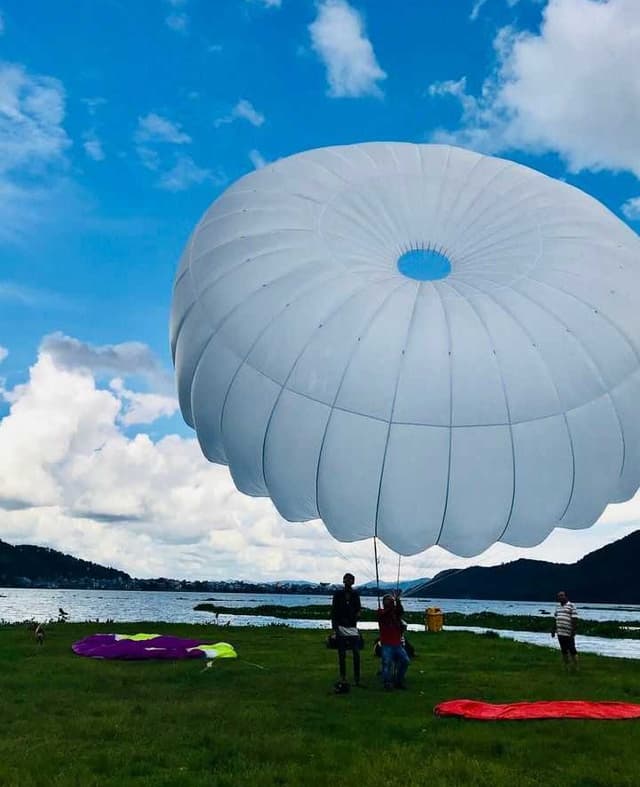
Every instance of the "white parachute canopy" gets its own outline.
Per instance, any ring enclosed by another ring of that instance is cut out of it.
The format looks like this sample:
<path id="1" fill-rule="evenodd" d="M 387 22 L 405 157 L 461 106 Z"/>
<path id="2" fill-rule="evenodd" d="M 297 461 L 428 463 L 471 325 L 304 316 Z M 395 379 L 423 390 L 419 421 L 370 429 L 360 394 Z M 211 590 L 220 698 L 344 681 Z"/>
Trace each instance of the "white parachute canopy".
<path id="1" fill-rule="evenodd" d="M 515 163 L 448 146 L 393 143 L 372 143 L 312 150 L 277 162 L 238 180 L 207 210 L 189 241 L 178 270 L 173 297 L 171 333 L 181 409 L 209 461 L 228 464 L 237 488 L 248 495 L 269 496 L 284 519 L 300 522 L 320 517 L 337 540 L 352 541 L 376 536 L 401 555 L 415 554 L 435 544 L 464 557 L 478 554 L 497 541 L 524 547 L 540 543 L 555 527 L 586 528 L 596 521 L 608 503 L 630 499 L 640 482 L 640 238 L 598 202 L 577 189 Z"/>

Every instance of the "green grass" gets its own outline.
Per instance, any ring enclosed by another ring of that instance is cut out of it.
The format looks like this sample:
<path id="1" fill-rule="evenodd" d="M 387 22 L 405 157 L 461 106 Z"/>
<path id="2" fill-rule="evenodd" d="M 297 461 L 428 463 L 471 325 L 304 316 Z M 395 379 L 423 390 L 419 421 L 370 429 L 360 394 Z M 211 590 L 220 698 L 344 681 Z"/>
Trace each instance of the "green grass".
<path id="1" fill-rule="evenodd" d="M 454 626 L 466 626 L 483 627 L 500 630 L 528 631 L 550 633 L 554 618 L 550 615 L 507 615 L 490 612 L 467 613 L 447 612 L 444 617 L 445 623 Z M 290 619 L 330 620 L 330 605 L 285 606 L 281 605 L 263 605 L 255 607 L 228 607 L 206 603 L 198 603 L 193 610 L 232 615 L 254 615 Z M 598 621 L 579 619 L 577 634 L 613 638 L 640 639 L 640 621 Z M 409 623 L 424 623 L 424 612 L 406 611 L 402 616 Z M 375 609 L 362 608 L 361 620 L 372 621 L 377 620 Z M 635 630 L 626 627 L 639 627 Z"/>
<path id="2" fill-rule="evenodd" d="M 567 720 L 487 723 L 435 718 L 431 712 L 437 702 L 458 697 L 500 702 L 542 699 L 640 700 L 637 662 L 584 655 L 578 676 L 565 676 L 557 651 L 461 632 L 412 635 L 418 654 L 408 673 L 409 691 L 384 693 L 375 677 L 378 661 L 369 653 L 374 634 L 364 633 L 363 672 L 368 688 L 337 697 L 330 692 L 336 676 L 336 654 L 325 648 L 323 632 L 273 627 L 262 629 L 148 623 L 131 625 L 65 624 L 50 626 L 44 646 L 40 649 L 24 626 L 0 626 L 0 785 L 98 785 L 102 787 L 129 785 L 301 786 L 388 785 L 401 787 L 452 785 L 587 787 L 639 784 L 640 721 L 614 722 Z M 161 662 L 106 662 L 76 657 L 70 650 L 71 642 L 93 632 L 111 630 L 152 631 L 233 643 L 241 659 L 221 661 L 205 671 L 201 661 Z"/>

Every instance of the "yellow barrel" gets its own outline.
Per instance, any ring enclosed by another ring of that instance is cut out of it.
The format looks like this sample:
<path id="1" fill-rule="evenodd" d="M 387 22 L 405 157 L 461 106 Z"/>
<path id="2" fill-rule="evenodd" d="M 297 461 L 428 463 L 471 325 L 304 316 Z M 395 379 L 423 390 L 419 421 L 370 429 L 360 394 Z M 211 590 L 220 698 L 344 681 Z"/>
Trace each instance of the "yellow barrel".
<path id="1" fill-rule="evenodd" d="M 429 607 L 425 613 L 425 629 L 431 632 L 439 632 L 442 630 L 444 621 L 444 616 L 440 608 L 436 607 Z"/>

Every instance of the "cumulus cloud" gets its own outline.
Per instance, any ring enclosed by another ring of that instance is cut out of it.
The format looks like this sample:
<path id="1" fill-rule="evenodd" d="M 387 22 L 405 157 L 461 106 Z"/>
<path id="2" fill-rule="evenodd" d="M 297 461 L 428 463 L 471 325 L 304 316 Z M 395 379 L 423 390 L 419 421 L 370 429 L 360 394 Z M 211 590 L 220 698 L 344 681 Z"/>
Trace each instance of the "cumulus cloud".
<path id="1" fill-rule="evenodd" d="M 168 414 L 160 400 L 140 397 L 119 377 L 101 388 L 96 375 L 99 369 L 130 371 L 135 359 L 152 370 L 159 364 L 136 341 L 101 349 L 66 337 L 66 341 L 44 341 L 27 379 L 9 391 L 10 411 L 0 422 L 0 537 L 12 542 L 48 545 L 97 562 L 121 568 L 134 575 L 214 578 L 338 580 L 348 567 L 362 583 L 375 577 L 371 541 L 343 545 L 330 537 L 321 523 L 285 524 L 268 500 L 246 497 L 236 491 L 226 467 L 206 463 L 195 440 L 169 434 L 155 441 L 146 433 L 127 436 L 126 423 L 146 421 Z M 637 528 L 640 504 L 636 501 L 608 508 L 600 523 L 587 531 L 556 530 L 543 545 L 527 551 L 497 544 L 477 559 L 463 560 L 436 547 L 419 556 L 402 559 L 402 577 L 432 576 L 439 570 L 477 564 L 493 564 L 521 557 L 571 561 Z M 395 580 L 398 557 L 380 545 L 381 577 Z"/>
<path id="2" fill-rule="evenodd" d="M 243 577 L 304 576 L 340 576 L 343 560 L 331 546 L 331 540 L 319 523 L 295 526 L 285 524 L 268 501 L 243 496 L 236 492 L 227 469 L 206 463 L 195 440 L 169 435 L 155 442 L 144 433 L 128 438 L 123 431 L 124 422 L 167 414 L 157 400 L 138 396 L 117 379 L 106 390 L 98 387 L 93 368 L 130 366 L 134 357 L 149 359 L 135 342 L 124 346 L 138 349 L 125 352 L 119 344 L 103 352 L 72 339 L 64 346 L 73 354 L 62 363 L 58 344 L 44 342 L 27 381 L 11 389 L 11 412 L 0 421 L 0 537 L 16 541 L 46 544 L 104 563 L 110 563 L 135 574 L 201 577 Z"/>
<path id="3" fill-rule="evenodd" d="M 159 174 L 156 184 L 157 187 L 167 191 L 176 192 L 183 191 L 194 185 L 209 181 L 215 183 L 224 182 L 224 177 L 208 169 L 198 166 L 191 156 L 182 153 L 174 154 L 175 147 L 190 144 L 192 140 L 179 124 L 155 113 L 150 113 L 138 119 L 138 124 L 134 137 L 138 158 L 144 167 Z"/>
<path id="4" fill-rule="evenodd" d="M 638 42 L 640 35 L 640 4 L 633 0 L 551 0 L 544 10 L 540 31 L 534 33 L 508 28 L 501 29 L 495 39 L 496 68 L 484 83 L 479 96 L 451 92 L 462 102 L 462 127 L 452 132 L 440 130 L 434 136 L 435 140 L 461 144 L 488 152 L 520 148 L 536 153 L 553 151 L 562 156 L 571 171 L 590 170 L 630 171 L 640 177 L 640 83 L 637 78 Z M 446 82 L 434 86 L 436 91 Z"/>
<path id="5" fill-rule="evenodd" d="M 127 426 L 142 424 L 150 424 L 165 416 L 170 417 L 178 411 L 178 403 L 176 397 L 155 393 L 147 393 L 130 390 L 125 387 L 124 382 L 121 378 L 115 378 L 110 383 L 110 387 L 117 395 L 124 406 L 124 411 L 120 418 L 121 423 Z"/>
<path id="6" fill-rule="evenodd" d="M 81 99 L 82 103 L 86 105 L 89 115 L 93 117 L 97 114 L 99 108 L 107 103 L 106 99 L 102 97 L 92 97 Z"/>
<path id="7" fill-rule="evenodd" d="M 378 83 L 386 78 L 386 74 L 378 64 L 371 41 L 367 37 L 362 17 L 346 0 L 323 0 L 318 6 L 317 18 L 309 25 L 312 47 L 323 63 L 327 72 L 328 94 L 333 97 L 357 97 L 366 95 L 381 96 L 382 92 Z"/>
<path id="8" fill-rule="evenodd" d="M 183 13 L 170 13 L 165 18 L 165 23 L 172 31 L 184 34 L 187 32 L 189 19 L 187 14 Z"/>
<path id="9" fill-rule="evenodd" d="M 179 123 L 175 123 L 167 118 L 152 112 L 138 118 L 138 124 L 134 138 L 137 143 L 170 143 L 179 145 L 191 143 L 191 137 L 182 130 Z"/>
<path id="10" fill-rule="evenodd" d="M 182 10 L 187 4 L 188 0 L 166 0 L 167 5 L 171 7 L 172 11 L 165 16 L 165 23 L 170 30 L 183 35 L 187 33 L 189 24 L 189 15 Z"/>
<path id="11" fill-rule="evenodd" d="M 33 74 L 20 64 L 0 62 L 0 242 L 20 243 L 28 234 L 32 227 L 46 220 L 55 204 L 55 193 L 66 188 L 61 176 L 68 166 L 67 152 L 72 144 L 63 126 L 65 111 L 65 91 L 61 82 L 53 77 Z"/>
<path id="12" fill-rule="evenodd" d="M 249 151 L 249 157 L 255 169 L 259 169 L 265 166 L 268 162 L 257 149 L 253 149 Z"/>
<path id="13" fill-rule="evenodd" d="M 487 0 L 476 0 L 472 8 L 469 19 L 474 22 L 478 17 L 480 12 L 484 6 L 487 2 Z"/>
<path id="14" fill-rule="evenodd" d="M 639 197 L 631 198 L 623 204 L 621 209 L 625 217 L 632 221 L 640 220 L 640 195 Z"/>
<path id="15" fill-rule="evenodd" d="M 258 127 L 264 123 L 265 119 L 264 115 L 257 111 L 250 101 L 244 99 L 240 99 L 228 115 L 216 119 L 214 122 L 215 127 L 231 123 L 237 119 L 242 119 L 246 120 L 252 125 Z"/>
<path id="16" fill-rule="evenodd" d="M 488 1 L 489 0 L 476 0 L 472 8 L 469 18 L 471 21 L 475 21 L 479 16 L 481 11 Z M 517 5 L 521 0 L 506 0 L 507 6 L 511 8 Z M 546 2 L 546 0 L 532 0 L 533 2 L 542 3 Z"/>
<path id="17" fill-rule="evenodd" d="M 173 377 L 163 366 L 148 346 L 139 342 L 128 342 L 112 345 L 93 345 L 65 335 L 59 331 L 43 338 L 41 345 L 41 354 L 50 359 L 60 368 L 70 371 L 80 371 L 84 373 L 97 374 L 105 373 L 123 377 L 139 377 L 164 391 L 173 390 Z"/>
<path id="18" fill-rule="evenodd" d="M 174 192 L 183 191 L 192 186 L 208 181 L 215 183 L 224 183 L 224 177 L 214 174 L 211 170 L 199 167 L 190 156 L 182 155 L 177 155 L 174 165 L 161 176 L 158 182 L 159 187 L 165 190 Z"/>
<path id="19" fill-rule="evenodd" d="M 245 0 L 245 2 L 253 3 L 258 4 L 266 8 L 280 8 L 282 4 L 282 0 Z"/>
<path id="20" fill-rule="evenodd" d="M 28 176 L 22 180 L 17 172 L 15 177 L 11 175 L 4 177 L 0 174 L 0 244 L 9 244 L 13 246 L 28 245 L 33 237 L 34 229 L 48 228 L 54 232 L 60 232 L 63 227 L 68 228 L 72 222 L 80 220 L 87 222 L 87 207 L 86 194 L 68 178 L 54 173 L 36 178 Z M 36 291 L 32 289 L 26 299 L 15 293 L 18 299 L 32 301 L 31 297 Z M 47 297 L 55 298 L 58 303 L 61 299 L 51 293 L 42 293 Z M 23 293 L 27 292 L 26 288 L 21 288 Z"/>
<path id="21" fill-rule="evenodd" d="M 105 159 L 105 155 L 101 140 L 97 136 L 94 131 L 89 131 L 84 135 L 83 149 L 88 157 L 95 161 L 102 161 Z"/>
<path id="22" fill-rule="evenodd" d="M 14 172 L 18 170 L 40 171 L 52 163 L 59 163 L 71 143 L 62 125 L 64 117 L 65 93 L 62 83 L 53 77 L 29 74 L 22 65 L 0 62 L 0 173 Z"/>

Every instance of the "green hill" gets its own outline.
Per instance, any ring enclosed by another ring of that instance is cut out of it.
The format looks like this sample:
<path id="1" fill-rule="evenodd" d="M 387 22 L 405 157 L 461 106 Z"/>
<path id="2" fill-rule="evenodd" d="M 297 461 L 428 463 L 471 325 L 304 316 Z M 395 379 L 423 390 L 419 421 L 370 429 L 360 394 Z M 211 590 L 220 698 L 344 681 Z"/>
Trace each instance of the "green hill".
<path id="1" fill-rule="evenodd" d="M 106 567 L 65 554 L 50 548 L 27 545 L 14 546 L 0 540 L 0 586 L 42 586 L 52 585 L 66 587 L 87 587 L 98 580 L 103 587 L 105 582 L 116 586 L 131 581 L 129 575 L 122 571 Z"/>
<path id="2" fill-rule="evenodd" d="M 638 566 L 640 562 L 640 531 L 636 531 L 622 539 L 592 552 L 573 564 L 565 564 L 523 559 L 493 567 L 472 567 L 459 571 L 441 572 L 429 582 L 411 590 L 408 594 L 424 597 L 506 600 L 548 600 L 554 598 L 559 589 L 567 590 L 571 598 L 602 603 L 640 603 L 640 584 L 638 580 Z"/>

